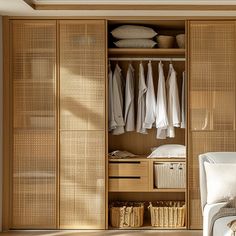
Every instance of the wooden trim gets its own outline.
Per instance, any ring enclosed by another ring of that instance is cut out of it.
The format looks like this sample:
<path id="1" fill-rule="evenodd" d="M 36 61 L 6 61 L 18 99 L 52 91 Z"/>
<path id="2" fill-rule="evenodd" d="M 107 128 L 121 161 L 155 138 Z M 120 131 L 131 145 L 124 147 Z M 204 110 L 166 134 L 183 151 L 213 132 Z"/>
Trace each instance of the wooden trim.
<path id="1" fill-rule="evenodd" d="M 103 15 L 105 16 L 9 16 L 9 20 L 52 20 L 50 19 L 59 20 L 98 20 L 117 21 L 121 21 L 119 20 L 126 21 L 130 20 L 139 21 L 160 20 L 196 20 L 203 21 L 210 20 L 215 21 L 226 20 L 224 21 L 231 20 L 236 20 L 236 16 L 107 16 Z"/>
<path id="2" fill-rule="evenodd" d="M 57 169 L 56 173 L 57 177 L 56 190 L 57 194 L 56 199 L 56 211 L 57 209 L 56 216 L 56 228 L 59 229 L 60 227 L 60 26 L 58 21 L 56 21 L 56 80 L 55 78 L 56 86 L 56 128 L 57 126 L 56 133 L 57 140 L 56 145 L 56 152 L 57 164 L 56 169 Z"/>
<path id="3" fill-rule="evenodd" d="M 10 178 L 9 180 L 10 172 L 10 155 L 9 151 L 10 139 L 10 86 L 10 44 L 9 40 L 10 38 L 10 26 L 8 17 L 3 17 L 3 201 L 2 208 L 3 206 L 2 224 L 3 230 L 8 230 L 10 222 L 9 223 L 10 217 L 9 218 L 10 210 Z"/>
<path id="4" fill-rule="evenodd" d="M 189 199 L 189 188 L 188 173 L 189 173 L 188 169 L 189 161 L 188 163 L 189 157 L 189 150 L 188 152 L 189 146 L 188 134 L 189 126 L 189 60 L 190 62 L 189 54 L 190 50 L 189 43 L 190 42 L 189 37 L 189 21 L 186 21 L 185 24 L 185 45 L 186 51 L 185 74 L 185 116 L 186 122 L 185 135 L 186 155 L 186 189 L 185 198 L 187 210 L 186 211 L 186 226 L 188 230 L 190 226 L 189 221 L 189 214 L 190 210 Z"/>
<path id="5" fill-rule="evenodd" d="M 188 21 L 186 31 L 187 29 L 187 45 L 186 43 L 187 49 L 187 75 L 186 86 L 187 92 L 186 96 L 187 100 L 187 107 L 186 111 L 187 117 L 186 116 L 187 126 L 186 125 L 187 133 L 187 166 L 186 170 L 187 182 L 187 222 L 187 229 L 190 229 L 190 193 L 189 191 L 190 187 L 189 178 L 190 174 L 189 170 L 189 166 L 190 150 L 190 135 L 189 131 L 190 125 L 190 110 L 189 106 L 190 102 L 190 95 L 189 91 L 190 87 L 190 59 L 191 61 L 190 54 L 190 49 L 191 51 L 190 42 L 190 21 Z"/>
<path id="6" fill-rule="evenodd" d="M 153 164 L 154 162 L 155 161 L 151 160 L 149 162 L 149 171 L 148 169 L 149 177 L 149 191 L 153 190 L 154 186 L 154 168 Z"/>
<path id="7" fill-rule="evenodd" d="M 105 51 L 106 49 L 105 56 L 106 54 L 105 59 L 105 113 L 106 111 L 105 118 L 105 158 L 104 156 L 105 162 L 105 212 L 106 210 L 105 217 L 105 229 L 108 229 L 109 225 L 108 224 L 108 216 L 109 218 L 108 212 L 109 210 L 108 205 L 109 203 L 108 186 L 109 181 L 108 176 L 108 40 L 107 36 L 108 28 L 108 23 L 105 19 L 104 23 L 105 25 Z"/>
<path id="8" fill-rule="evenodd" d="M 190 4 L 154 4 L 156 3 L 150 4 L 56 4 L 35 4 L 33 0 L 24 0 L 25 4 L 26 3 L 35 10 L 154 10 L 181 11 L 183 10 L 188 11 L 231 11 L 236 10 L 236 5 L 218 5 L 220 4 L 215 5 L 211 4 L 212 5 Z"/>

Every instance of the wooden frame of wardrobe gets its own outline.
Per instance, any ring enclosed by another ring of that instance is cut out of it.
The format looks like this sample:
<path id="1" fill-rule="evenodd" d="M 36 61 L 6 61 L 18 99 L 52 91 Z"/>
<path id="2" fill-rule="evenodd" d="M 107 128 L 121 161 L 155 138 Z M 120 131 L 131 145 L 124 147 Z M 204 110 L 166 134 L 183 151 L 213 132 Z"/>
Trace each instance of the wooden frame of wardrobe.
<path id="1" fill-rule="evenodd" d="M 5 16 L 3 19 L 3 55 L 4 63 L 3 72 L 4 76 L 3 85 L 4 90 L 3 96 L 4 102 L 3 111 L 3 230 L 9 230 L 10 224 L 9 220 L 10 220 L 9 210 L 10 208 L 10 197 L 9 193 L 10 189 L 10 161 L 9 163 L 11 153 L 10 146 L 10 136 L 11 130 L 9 129 L 12 115 L 10 112 L 10 106 L 11 98 L 10 93 L 11 89 L 10 80 L 11 69 L 10 64 L 10 34 L 9 29 L 10 21 L 14 19 L 29 20 L 27 19 L 41 20 L 54 19 L 58 20 L 63 19 L 79 19 L 83 20 L 88 19 L 120 20 L 146 20 L 144 21 L 153 20 L 185 20 L 186 24 L 185 28 L 188 39 L 190 38 L 188 33 L 189 27 L 188 20 L 199 20 L 203 21 L 210 20 L 214 21 L 223 20 L 235 20 L 235 17 L 212 17 L 214 16 L 206 17 L 168 17 L 156 17 L 152 16 L 146 17 L 87 17 L 23 17 L 15 16 L 9 17 Z M 187 59 L 186 63 L 186 67 L 188 78 L 189 76 L 189 67 L 190 63 L 189 52 L 189 39 L 186 53 Z M 186 192 L 187 207 L 189 212 L 188 189 Z M 108 161 L 106 157 L 106 176 L 108 172 Z M 106 218 L 108 218 L 108 209 L 106 209 Z M 106 182 L 106 192 L 108 192 L 107 180 Z M 189 228 L 189 221 L 187 218 L 187 228 Z M 106 148 L 108 145 L 108 141 L 106 137 Z M 187 123 L 189 129 L 188 115 L 187 116 Z M 189 108 L 187 105 L 187 115 L 189 112 Z M 188 166 L 188 157 L 185 162 Z M 187 94 L 187 99 L 189 99 L 189 94 Z M 187 143 L 188 145 L 188 138 L 186 135 Z M 187 179 L 187 186 L 189 184 Z M 108 204 L 108 197 L 106 200 Z M 189 213 L 187 214 L 189 217 Z M 187 174 L 188 176 L 188 169 Z"/>

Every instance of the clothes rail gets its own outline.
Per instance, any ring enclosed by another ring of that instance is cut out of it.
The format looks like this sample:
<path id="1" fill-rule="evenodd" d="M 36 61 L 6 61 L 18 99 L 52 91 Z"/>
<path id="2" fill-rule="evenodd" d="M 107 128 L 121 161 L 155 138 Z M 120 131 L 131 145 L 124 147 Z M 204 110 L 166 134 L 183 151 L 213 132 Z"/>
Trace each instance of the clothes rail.
<path id="1" fill-rule="evenodd" d="M 183 58 L 147 58 L 149 57 L 141 58 L 142 57 L 136 58 L 138 57 L 132 58 L 119 57 L 117 58 L 109 58 L 109 61 L 184 61 L 187 59 Z"/>

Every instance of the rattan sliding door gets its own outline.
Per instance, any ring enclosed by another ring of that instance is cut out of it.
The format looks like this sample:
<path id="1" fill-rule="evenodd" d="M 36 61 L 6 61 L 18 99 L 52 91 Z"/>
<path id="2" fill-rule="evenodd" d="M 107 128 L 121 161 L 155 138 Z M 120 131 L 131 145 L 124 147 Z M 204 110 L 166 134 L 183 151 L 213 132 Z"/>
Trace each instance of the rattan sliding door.
<path id="1" fill-rule="evenodd" d="M 235 94 L 236 90 L 236 26 L 235 21 L 192 21 L 189 25 L 189 57 L 190 61 L 189 68 L 190 73 L 189 82 L 189 130 L 188 134 L 189 142 L 189 179 L 190 229 L 197 229 L 202 227 L 202 213 L 200 207 L 199 176 L 198 155 L 202 153 L 214 151 L 236 151 L 235 116 L 236 98 Z"/>
<path id="2" fill-rule="evenodd" d="M 60 228 L 93 229 L 100 229 L 105 228 L 105 76 L 106 41 L 105 38 L 105 22 L 101 20 L 65 20 L 59 22 L 60 28 L 60 97 L 60 165 Z"/>
<path id="3" fill-rule="evenodd" d="M 26 229 L 31 228 L 41 229 L 48 228 L 52 229 L 56 227 L 56 98 L 56 67 L 56 21 L 14 20 L 11 23 L 11 71 L 12 111 L 11 156 L 11 215 L 11 228 L 22 228 Z"/>

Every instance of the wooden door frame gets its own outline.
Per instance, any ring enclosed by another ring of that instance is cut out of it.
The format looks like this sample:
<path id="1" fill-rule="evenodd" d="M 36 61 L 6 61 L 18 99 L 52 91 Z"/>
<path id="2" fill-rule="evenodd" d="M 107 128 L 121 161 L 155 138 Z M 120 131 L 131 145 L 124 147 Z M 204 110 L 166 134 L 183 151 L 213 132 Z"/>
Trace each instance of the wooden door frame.
<path id="1" fill-rule="evenodd" d="M 11 68 L 10 64 L 11 60 L 10 33 L 11 35 L 10 28 L 11 20 L 17 19 L 20 20 L 48 20 L 52 19 L 56 20 L 65 19 L 75 19 L 79 20 L 84 19 L 88 20 L 89 19 L 93 20 L 96 19 L 103 19 L 106 23 L 106 36 L 107 34 L 107 21 L 110 20 L 154 20 L 186 20 L 185 29 L 187 33 L 189 29 L 189 20 L 210 20 L 214 21 L 229 20 L 235 20 L 235 17 L 188 17 L 184 16 L 178 17 L 122 17 L 56 17 L 45 17 L 9 16 L 4 16 L 3 19 L 3 150 L 2 154 L 3 162 L 3 194 L 2 207 L 2 226 L 4 231 L 9 230 L 10 226 L 10 186 L 10 161 L 11 151 L 10 147 L 11 139 L 11 124 L 12 120 L 11 107 L 12 98 L 11 100 Z M 108 165 L 107 152 L 105 157 L 106 163 L 106 204 L 108 206 L 108 183 L 107 178 L 108 174 Z M 186 74 L 189 76 L 189 51 L 187 46 Z M 189 195 L 187 190 L 186 196 L 188 211 L 189 212 Z M 108 228 L 107 221 L 108 223 L 108 207 L 106 206 L 106 228 Z M 189 213 L 187 215 L 187 228 L 189 228 Z M 106 150 L 108 150 L 108 139 L 107 135 L 106 136 Z M 107 114 L 105 119 L 106 125 L 106 134 L 107 134 Z M 106 97 L 106 111 L 108 111 L 107 99 Z M 186 113 L 189 114 L 188 105 L 186 108 Z M 187 41 L 189 45 L 189 37 L 188 39 L 189 34 L 187 34 Z M 106 96 L 107 94 L 107 88 L 108 86 L 106 82 Z M 188 99 L 189 97 L 188 90 L 186 96 Z M 187 114 L 187 124 L 189 119 Z M 186 135 L 187 142 L 188 144 L 188 138 Z M 107 66 L 105 67 L 106 71 L 107 71 Z M 186 165 L 188 162 L 186 159 Z M 185 85 L 188 86 L 188 83 Z M 107 46 L 107 39 L 106 44 Z"/>

